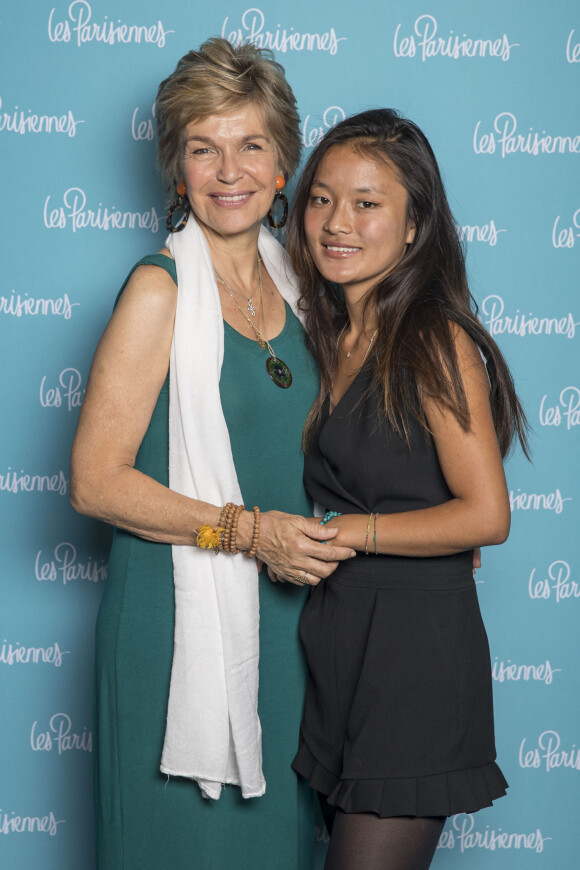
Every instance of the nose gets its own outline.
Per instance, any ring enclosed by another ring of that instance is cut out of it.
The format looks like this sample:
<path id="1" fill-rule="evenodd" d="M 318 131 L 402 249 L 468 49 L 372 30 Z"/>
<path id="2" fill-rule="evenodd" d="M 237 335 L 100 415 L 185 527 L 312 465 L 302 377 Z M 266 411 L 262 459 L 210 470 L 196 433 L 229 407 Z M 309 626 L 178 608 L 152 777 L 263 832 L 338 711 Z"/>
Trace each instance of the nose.
<path id="1" fill-rule="evenodd" d="M 218 179 L 228 184 L 232 184 L 238 181 L 243 175 L 237 151 L 228 149 L 222 152 L 217 174 Z"/>
<path id="2" fill-rule="evenodd" d="M 327 211 L 324 225 L 324 229 L 331 234 L 349 233 L 351 229 L 351 223 L 348 209 L 346 204 L 337 202 Z"/>

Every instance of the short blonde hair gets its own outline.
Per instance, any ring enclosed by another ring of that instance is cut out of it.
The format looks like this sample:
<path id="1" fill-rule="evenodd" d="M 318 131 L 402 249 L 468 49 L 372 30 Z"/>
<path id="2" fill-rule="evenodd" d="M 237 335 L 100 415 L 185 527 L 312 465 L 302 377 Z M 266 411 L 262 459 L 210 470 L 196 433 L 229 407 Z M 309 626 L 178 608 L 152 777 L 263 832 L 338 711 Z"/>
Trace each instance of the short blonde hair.
<path id="1" fill-rule="evenodd" d="M 155 107 L 158 137 L 158 160 L 163 180 L 168 189 L 172 190 L 180 179 L 185 129 L 190 122 L 233 110 L 247 102 L 255 105 L 275 143 L 284 175 L 286 179 L 294 173 L 300 160 L 301 144 L 299 121 L 295 97 L 286 79 L 283 67 L 274 60 L 271 51 L 246 44 L 235 47 L 225 39 L 216 37 L 203 42 L 198 51 L 191 51 L 181 58 L 174 72 L 161 83 L 158 90 Z"/>

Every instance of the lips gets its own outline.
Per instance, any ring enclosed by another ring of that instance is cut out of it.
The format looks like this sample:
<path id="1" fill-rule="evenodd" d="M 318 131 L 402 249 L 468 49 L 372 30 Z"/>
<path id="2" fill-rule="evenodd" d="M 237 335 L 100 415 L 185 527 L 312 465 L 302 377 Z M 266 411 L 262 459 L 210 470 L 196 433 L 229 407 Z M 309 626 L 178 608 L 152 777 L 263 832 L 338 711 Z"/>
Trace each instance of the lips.
<path id="1" fill-rule="evenodd" d="M 322 243 L 322 247 L 328 257 L 334 259 L 345 259 L 353 256 L 360 252 L 361 249 L 359 247 L 326 243 Z"/>
<path id="2" fill-rule="evenodd" d="M 233 206 L 244 203 L 246 201 L 253 195 L 253 191 L 248 191 L 235 194 L 210 194 L 210 196 L 217 204 L 227 206 Z"/>

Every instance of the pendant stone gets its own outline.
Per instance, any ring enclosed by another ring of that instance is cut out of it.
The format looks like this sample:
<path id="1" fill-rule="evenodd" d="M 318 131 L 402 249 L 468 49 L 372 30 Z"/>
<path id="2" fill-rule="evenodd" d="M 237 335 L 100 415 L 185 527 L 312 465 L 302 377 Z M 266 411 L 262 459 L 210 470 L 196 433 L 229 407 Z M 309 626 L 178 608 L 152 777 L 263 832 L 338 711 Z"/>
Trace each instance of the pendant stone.
<path id="1" fill-rule="evenodd" d="M 285 389 L 289 387 L 292 383 L 292 375 L 290 369 L 283 361 L 275 357 L 269 357 L 266 363 L 267 372 L 274 383 L 280 388 Z"/>
<path id="2" fill-rule="evenodd" d="M 251 298 L 247 298 L 247 309 L 251 314 L 254 318 L 256 314 L 256 310 L 252 302 Z"/>

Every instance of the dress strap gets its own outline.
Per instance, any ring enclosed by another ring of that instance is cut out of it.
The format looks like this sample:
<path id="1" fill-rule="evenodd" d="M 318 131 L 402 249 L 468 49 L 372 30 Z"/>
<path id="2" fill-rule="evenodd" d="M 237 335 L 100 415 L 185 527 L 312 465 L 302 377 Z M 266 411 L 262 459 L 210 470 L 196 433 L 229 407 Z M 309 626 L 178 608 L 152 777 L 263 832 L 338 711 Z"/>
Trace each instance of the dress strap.
<path id="1" fill-rule="evenodd" d="M 138 266 L 145 265 L 155 265 L 166 270 L 177 285 L 177 276 L 175 260 L 174 259 L 163 254 L 155 253 L 144 257 L 136 263 L 128 278 Z"/>
<path id="2" fill-rule="evenodd" d="M 127 276 L 115 300 L 115 306 L 116 306 L 133 273 L 138 266 L 145 265 L 153 265 L 163 269 L 170 275 L 175 284 L 177 284 L 177 274 L 175 261 L 170 257 L 164 254 L 154 253 L 146 256 L 139 260 L 133 267 Z"/>

